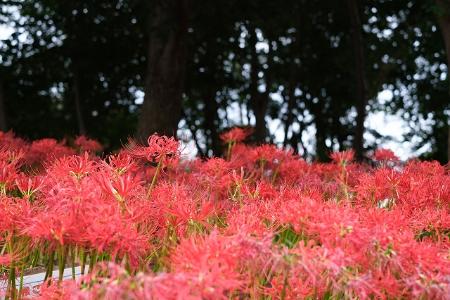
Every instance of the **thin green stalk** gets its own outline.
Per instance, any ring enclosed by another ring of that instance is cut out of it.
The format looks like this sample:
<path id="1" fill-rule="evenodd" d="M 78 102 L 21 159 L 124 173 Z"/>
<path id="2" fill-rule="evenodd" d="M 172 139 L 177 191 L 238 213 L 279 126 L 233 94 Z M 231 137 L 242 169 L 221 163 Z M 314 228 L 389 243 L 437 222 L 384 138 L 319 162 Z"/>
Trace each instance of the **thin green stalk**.
<path id="1" fill-rule="evenodd" d="M 116 254 L 114 257 L 113 261 L 117 264 L 120 264 L 120 257 Z"/>
<path id="2" fill-rule="evenodd" d="M 20 281 L 18 294 L 20 299 L 22 293 L 23 287 L 24 270 L 24 269 L 23 265 L 20 270 Z"/>
<path id="3" fill-rule="evenodd" d="M 92 273 L 93 269 L 97 259 L 97 254 L 95 250 L 93 250 L 90 256 L 89 267 L 88 273 Z"/>
<path id="4" fill-rule="evenodd" d="M 32 258 L 31 264 L 31 268 L 36 267 L 39 261 L 39 250 L 36 250 Z"/>
<path id="5" fill-rule="evenodd" d="M 15 262 L 13 258 L 10 265 L 8 283 L 9 288 L 7 289 L 12 300 L 16 299 L 16 281 Z M 11 256 L 13 252 L 13 234 L 8 242 L 8 251 Z"/>
<path id="6" fill-rule="evenodd" d="M 231 154 L 233 146 L 234 146 L 234 142 L 232 141 L 231 140 L 228 144 L 226 158 L 228 160 L 232 159 L 231 158 Z"/>
<path id="7" fill-rule="evenodd" d="M 345 163 L 341 165 L 341 175 L 340 173 L 341 188 L 344 195 L 346 201 L 350 201 L 350 197 L 348 189 L 348 176 L 346 168 L 346 164 Z"/>
<path id="8" fill-rule="evenodd" d="M 64 271 L 66 259 L 66 248 L 62 245 L 60 245 L 58 253 L 58 276 L 58 280 L 60 283 L 63 279 L 64 277 Z"/>
<path id="9" fill-rule="evenodd" d="M 71 263 L 72 275 L 72 279 L 75 279 L 75 256 L 76 250 L 77 249 L 73 248 L 71 250 L 70 256 L 71 254 Z"/>
<path id="10" fill-rule="evenodd" d="M 125 267 L 125 271 L 126 269 L 130 274 L 131 272 L 131 267 L 129 261 L 128 256 L 126 253 L 124 256 Z"/>
<path id="11" fill-rule="evenodd" d="M 83 275 L 85 274 L 86 258 L 86 254 L 84 248 L 81 248 L 81 255 L 80 253 L 81 257 L 81 274 Z"/>
<path id="12" fill-rule="evenodd" d="M 17 298 L 16 291 L 16 275 L 14 263 L 13 261 L 11 264 L 9 278 L 9 288 L 10 286 L 9 292 L 10 292 L 9 294 L 11 298 L 13 300 Z"/>
<path id="13" fill-rule="evenodd" d="M 260 161 L 260 176 L 261 180 L 263 179 L 264 175 L 264 171 L 266 163 L 266 160 L 264 159 Z"/>
<path id="14" fill-rule="evenodd" d="M 147 194 L 147 198 L 151 197 L 150 196 L 150 194 L 154 187 L 156 183 L 156 180 L 159 174 L 162 164 L 162 160 L 161 158 L 157 165 L 157 167 L 153 176 L 150 187 L 149 188 Z"/>
<path id="15" fill-rule="evenodd" d="M 48 261 L 47 266 L 46 274 L 44 280 L 45 282 L 49 277 L 52 278 L 52 277 L 54 261 L 55 251 L 51 251 Z"/>
<path id="16" fill-rule="evenodd" d="M 7 247 L 7 243 L 5 242 L 1 250 L 0 255 L 3 255 L 5 252 Z"/>
<path id="17" fill-rule="evenodd" d="M 289 270 L 287 270 L 284 277 L 283 287 L 281 292 L 280 299 L 280 300 L 284 300 L 286 298 L 286 294 L 288 286 L 288 276 Z"/>

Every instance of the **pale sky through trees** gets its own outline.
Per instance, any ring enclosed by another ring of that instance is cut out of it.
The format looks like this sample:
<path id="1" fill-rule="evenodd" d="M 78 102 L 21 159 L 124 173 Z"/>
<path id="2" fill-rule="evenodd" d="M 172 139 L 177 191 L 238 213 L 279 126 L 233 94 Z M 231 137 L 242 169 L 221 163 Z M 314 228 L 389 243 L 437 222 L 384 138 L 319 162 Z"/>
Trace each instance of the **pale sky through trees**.
<path id="1" fill-rule="evenodd" d="M 370 145 L 377 144 L 378 146 L 393 150 L 402 160 L 418 156 L 430 149 L 430 144 L 426 143 L 422 148 L 415 150 L 416 146 L 420 144 L 420 139 L 417 134 L 410 140 L 404 140 L 404 135 L 414 130 L 429 130 L 429 124 L 427 120 L 419 119 L 419 124 L 412 126 L 405 121 L 400 112 L 394 114 L 390 114 L 383 110 L 375 111 L 368 109 L 368 115 L 365 121 L 366 132 L 364 134 L 365 144 Z M 266 115 L 267 126 L 270 132 L 275 138 L 275 142 L 281 144 L 284 138 L 284 130 L 282 126 L 282 122 L 278 119 L 272 119 Z M 240 117 L 242 108 L 247 109 L 246 105 L 241 106 L 236 103 L 233 103 L 227 107 L 226 113 L 234 125 L 254 125 L 255 120 L 252 117 L 250 124 L 241 124 Z M 303 130 L 301 139 L 306 148 L 308 153 L 314 153 L 315 133 L 315 125 L 313 124 Z M 391 90 L 386 89 L 378 93 L 377 102 L 379 107 L 393 100 L 393 94 Z M 0 27 L 0 47 L 5 47 L 1 40 L 8 39 L 15 30 L 7 24 L 2 24 Z M 178 132 L 179 137 L 184 140 L 192 138 L 190 130 L 183 128 L 184 120 L 181 120 L 179 124 L 180 129 Z M 189 152 L 189 156 L 194 156 L 197 150 L 193 140 L 186 143 L 186 152 Z M 257 50 L 263 52 L 267 50 L 268 46 L 262 35 L 258 37 L 261 40 L 256 45 Z M 135 103 L 138 107 L 143 102 L 144 94 L 142 90 L 136 90 L 134 93 L 136 97 Z M 380 33 L 382 38 L 388 38 L 392 34 L 392 30 L 385 30 Z M 368 131 L 374 130 L 384 137 L 379 141 Z M 274 92 L 271 96 L 273 101 L 277 101 L 278 97 L 282 103 L 281 95 Z M 391 28 L 396 29 L 396 22 L 394 18 L 388 22 Z M 348 113 L 353 120 L 352 114 L 356 114 L 355 110 Z M 26 33 L 22 32 L 23 39 L 26 40 Z M 198 137 L 200 144 L 203 137 Z M 17 12 L 16 20 L 20 18 Z M 329 141 L 328 144 L 334 144 Z"/>
<path id="2" fill-rule="evenodd" d="M 415 152 L 413 151 L 414 141 L 404 141 L 403 135 L 409 130 L 406 122 L 398 115 L 389 114 L 381 112 L 370 112 L 365 123 L 367 129 L 373 129 L 377 131 L 382 135 L 390 140 L 381 142 L 379 147 L 384 147 L 392 150 L 403 160 L 420 155 L 425 149 L 420 149 Z M 276 143 L 281 143 L 285 134 L 277 121 L 268 119 L 268 126 L 270 133 L 274 135 Z M 313 152 L 314 138 L 315 130 L 314 126 L 310 126 L 303 133 L 302 139 L 309 152 Z M 15 31 L 11 28 L 4 25 L 0 27 L 0 47 L 1 41 L 6 39 Z M 392 100 L 392 92 L 388 90 L 384 90 L 378 94 L 378 101 L 385 102 Z M 191 140 L 186 145 L 185 151 L 188 156 L 193 157 L 197 151 L 195 146 Z M 237 107 L 230 106 L 230 118 L 236 122 L 236 125 L 240 125 L 238 119 L 239 112 L 236 111 Z M 371 143 L 375 142 L 373 136 L 367 132 L 365 134 L 366 143 Z M 143 92 L 137 92 L 136 104 L 142 104 Z M 189 138 L 189 134 L 184 130 L 180 130 L 179 133 L 184 138 Z M 272 96 L 276 100 L 276 94 Z"/>

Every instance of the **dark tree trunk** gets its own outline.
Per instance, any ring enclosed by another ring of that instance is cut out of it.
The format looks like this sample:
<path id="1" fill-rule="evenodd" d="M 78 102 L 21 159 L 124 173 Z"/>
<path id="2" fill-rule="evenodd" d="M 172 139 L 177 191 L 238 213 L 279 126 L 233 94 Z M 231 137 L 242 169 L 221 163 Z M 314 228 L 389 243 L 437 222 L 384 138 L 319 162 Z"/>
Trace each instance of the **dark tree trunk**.
<path id="1" fill-rule="evenodd" d="M 284 124 L 284 130 L 285 128 L 284 136 L 283 147 L 286 147 L 289 143 L 291 146 L 295 135 L 292 128 L 292 134 L 290 139 L 288 139 L 288 136 L 289 128 L 291 128 L 294 118 L 294 110 L 296 102 L 295 95 L 295 87 L 291 81 L 289 88 L 288 86 L 287 103 L 288 104 L 287 108 L 287 112 Z"/>
<path id="2" fill-rule="evenodd" d="M 317 103 L 313 103 L 311 107 L 311 112 L 314 116 L 314 123 L 316 127 L 316 148 L 315 146 L 316 154 L 316 159 L 321 162 L 329 161 L 329 157 L 328 148 L 326 145 L 326 134 L 327 136 L 325 120 L 326 118 L 323 113 L 323 106 L 322 101 L 320 98 Z"/>
<path id="3" fill-rule="evenodd" d="M 355 85 L 356 89 L 356 110 L 357 108 L 356 126 L 354 138 L 354 148 L 357 161 L 358 160 L 362 160 L 364 155 L 364 124 L 366 117 L 366 107 L 368 102 L 366 92 L 365 73 L 364 50 L 362 31 L 362 26 L 360 18 L 360 9 L 358 0 L 347 0 L 348 9 L 350 18 L 351 26 L 353 48 L 354 64 Z"/>
<path id="4" fill-rule="evenodd" d="M 217 129 L 218 127 L 218 104 L 216 98 L 216 90 L 213 88 L 211 88 L 205 100 L 205 129 L 209 131 L 209 135 L 211 143 L 211 149 L 214 156 L 220 156 L 222 151 L 221 143 Z"/>
<path id="5" fill-rule="evenodd" d="M 186 46 L 188 15 L 188 0 L 153 0 L 150 5 L 149 41 L 147 58 L 148 62 L 145 86 L 145 96 L 138 121 L 137 136 L 138 140 L 144 140 L 150 135 L 154 133 L 172 136 L 176 134 L 182 113 L 182 96 L 184 81 L 184 76 L 186 57 Z"/>
<path id="6" fill-rule="evenodd" d="M 86 135 L 86 129 L 82 110 L 81 95 L 79 78 L 78 71 L 75 71 L 73 76 L 72 89 L 74 100 L 76 112 L 76 117 L 79 133 L 81 135 Z"/>
<path id="7" fill-rule="evenodd" d="M 6 98 L 3 84 L 3 80 L 0 77 L 0 130 L 4 132 L 8 131 L 7 130 L 7 126 L 6 115 L 5 106 Z"/>
<path id="8" fill-rule="evenodd" d="M 271 83 L 269 75 L 270 71 L 266 72 L 266 92 L 262 94 L 258 92 L 258 72 L 260 71 L 258 58 L 256 48 L 257 39 L 255 29 L 251 33 L 249 42 L 251 49 L 251 62 L 250 85 L 250 104 L 252 109 L 255 116 L 255 127 L 253 135 L 256 143 L 260 144 L 266 142 L 267 132 L 266 122 L 265 119 L 269 101 L 269 91 Z M 268 65 L 270 65 L 270 50 L 269 48 L 268 61 Z"/>
<path id="9" fill-rule="evenodd" d="M 320 116 L 319 119 L 315 121 L 316 125 L 316 154 L 317 160 L 321 162 L 325 162 L 329 161 L 329 153 L 328 149 L 326 145 L 326 134 L 324 124 L 320 119 Z"/>
<path id="10" fill-rule="evenodd" d="M 450 69 L 450 1 L 446 0 L 436 0 L 437 6 L 439 7 L 440 11 L 438 15 L 438 19 L 439 25 L 441 29 L 442 34 L 445 45 L 447 57 L 447 65 Z M 447 148 L 447 161 L 450 161 L 450 125 L 448 129 Z M 450 95 L 450 89 L 449 92 Z"/>

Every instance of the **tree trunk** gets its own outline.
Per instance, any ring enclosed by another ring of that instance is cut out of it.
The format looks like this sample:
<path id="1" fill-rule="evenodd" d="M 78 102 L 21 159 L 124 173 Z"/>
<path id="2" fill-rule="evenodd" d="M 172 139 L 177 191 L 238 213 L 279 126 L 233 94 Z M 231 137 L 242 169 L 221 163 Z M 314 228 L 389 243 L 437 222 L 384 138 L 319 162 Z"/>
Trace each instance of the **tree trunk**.
<path id="1" fill-rule="evenodd" d="M 253 30 L 250 35 L 249 43 L 251 48 L 251 61 L 250 84 L 250 104 L 254 113 L 255 117 L 255 129 L 253 135 L 256 143 L 260 144 L 266 142 L 267 130 L 265 118 L 267 110 L 269 99 L 269 91 L 271 83 L 269 77 L 270 69 L 266 75 L 266 92 L 262 94 L 258 92 L 258 81 L 259 63 L 257 55 L 256 46 L 257 41 L 256 34 L 255 30 Z M 270 65 L 269 58 L 270 60 L 270 50 L 269 48 L 268 61 L 268 65 Z"/>
<path id="2" fill-rule="evenodd" d="M 73 81 L 72 85 L 74 101 L 76 110 L 76 117 L 80 136 L 81 135 L 86 135 L 86 129 L 83 115 L 82 110 L 80 87 L 79 80 L 79 76 L 77 71 L 75 71 L 73 77 Z"/>
<path id="3" fill-rule="evenodd" d="M 325 162 L 329 161 L 329 151 L 327 146 L 326 145 L 326 133 L 325 128 L 323 123 L 320 119 L 320 116 L 316 121 L 316 156 L 318 161 L 321 162 Z"/>
<path id="4" fill-rule="evenodd" d="M 211 88 L 205 100 L 205 129 L 209 131 L 209 135 L 211 143 L 211 148 L 213 155 L 219 157 L 222 151 L 221 143 L 217 129 L 218 127 L 218 104 L 216 98 L 216 88 Z"/>
<path id="5" fill-rule="evenodd" d="M 326 145 L 326 140 L 327 134 L 326 125 L 324 121 L 326 117 L 323 113 L 323 104 L 321 99 L 319 98 L 318 102 L 312 104 L 311 108 L 311 112 L 314 117 L 314 123 L 316 127 L 316 135 L 315 133 L 316 143 L 315 147 L 316 153 L 316 159 L 320 162 L 324 162 L 329 161 L 329 154 L 328 148 Z"/>
<path id="6" fill-rule="evenodd" d="M 154 0 L 150 5 L 150 9 L 149 40 L 147 58 L 147 70 L 145 86 L 145 94 L 144 101 L 138 121 L 137 138 L 144 141 L 149 135 L 155 133 L 172 136 L 176 134 L 182 113 L 182 96 L 184 81 L 184 76 L 186 57 L 186 46 L 188 15 L 188 0 Z"/>
<path id="7" fill-rule="evenodd" d="M 295 134 L 292 127 L 292 134 L 290 139 L 288 139 L 288 137 L 289 127 L 290 129 L 294 120 L 294 111 L 296 102 L 295 95 L 295 87 L 293 84 L 292 79 L 291 82 L 287 88 L 288 89 L 287 98 L 288 96 L 287 107 L 287 111 L 284 124 L 284 130 L 285 130 L 284 134 L 283 147 L 285 148 L 288 144 L 292 145 L 292 141 L 294 140 L 294 136 Z M 294 149 L 295 151 L 298 149 Z"/>
<path id="8" fill-rule="evenodd" d="M 359 161 L 363 159 L 364 153 L 364 140 L 363 136 L 364 132 L 364 124 L 366 116 L 366 107 L 368 102 L 366 94 L 365 71 L 364 52 L 364 48 L 362 32 L 362 26 L 360 18 L 360 9 L 358 0 L 347 0 L 348 9 L 350 18 L 353 45 L 354 67 L 354 73 L 355 77 L 357 102 L 356 109 L 357 109 L 356 126 L 354 138 L 354 147 L 356 158 Z"/>
<path id="9" fill-rule="evenodd" d="M 443 38 L 445 45 L 447 57 L 447 66 L 450 70 L 450 1 L 446 0 L 436 0 L 436 3 L 440 10 L 438 17 L 439 26 L 440 26 Z M 450 124 L 448 129 L 447 148 L 447 161 L 450 161 Z M 450 95 L 450 89 L 449 92 Z"/>
<path id="10" fill-rule="evenodd" d="M 6 98 L 4 90 L 3 81 L 4 80 L 0 79 L 0 130 L 6 133 L 7 129 L 6 115 L 5 106 Z"/>

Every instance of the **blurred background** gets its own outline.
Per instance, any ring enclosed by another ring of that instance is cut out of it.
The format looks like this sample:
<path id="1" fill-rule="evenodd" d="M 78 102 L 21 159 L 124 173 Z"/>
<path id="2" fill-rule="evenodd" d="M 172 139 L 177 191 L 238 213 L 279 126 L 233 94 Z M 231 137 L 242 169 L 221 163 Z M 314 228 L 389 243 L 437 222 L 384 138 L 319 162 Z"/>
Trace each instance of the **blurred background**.
<path id="1" fill-rule="evenodd" d="M 169 135 L 177 134 L 191 152 L 203 156 L 220 155 L 223 149 L 219 134 L 232 126 L 253 127 L 253 143 L 271 142 L 292 149 L 306 159 L 325 161 L 329 152 L 353 148 L 361 160 L 377 147 L 389 148 L 402 158 L 419 157 L 447 162 L 450 155 L 450 107 L 448 65 L 450 50 L 450 0 L 393 1 L 333 0 L 285 0 L 281 1 L 247 0 L 98 0 L 94 1 L 26 0 L 1 0 L 0 19 L 0 129 L 30 139 L 48 137 L 69 139 L 80 134 L 100 140 L 109 151 L 121 147 L 130 136 L 142 140 L 154 132 Z"/>

